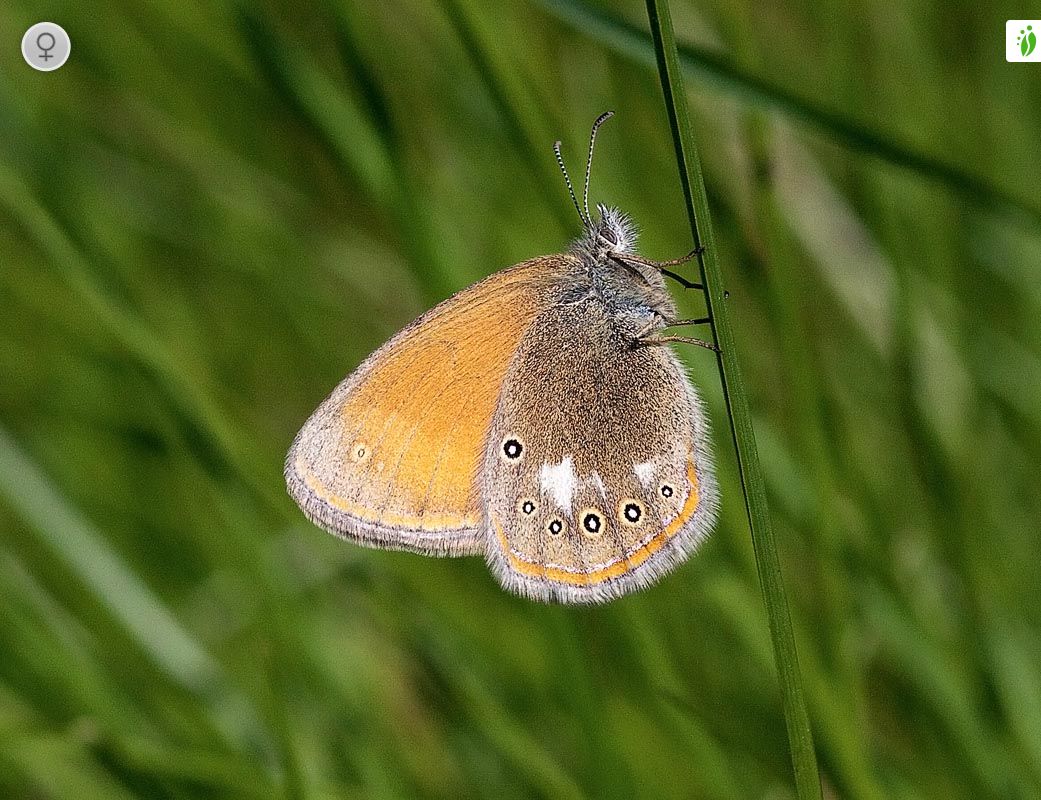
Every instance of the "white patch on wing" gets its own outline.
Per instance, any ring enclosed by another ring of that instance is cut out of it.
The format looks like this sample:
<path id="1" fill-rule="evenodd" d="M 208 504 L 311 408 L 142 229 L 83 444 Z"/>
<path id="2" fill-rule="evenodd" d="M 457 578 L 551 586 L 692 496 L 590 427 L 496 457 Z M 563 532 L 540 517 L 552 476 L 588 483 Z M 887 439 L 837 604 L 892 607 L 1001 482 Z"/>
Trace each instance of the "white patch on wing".
<path id="1" fill-rule="evenodd" d="M 650 490 L 654 481 L 656 470 L 656 465 L 652 462 L 635 463 L 633 469 L 635 474 L 640 481 L 644 488 Z"/>
<path id="2" fill-rule="evenodd" d="M 559 464 L 553 465 L 546 463 L 542 465 L 540 473 L 540 484 L 543 495 L 552 497 L 559 508 L 565 511 L 571 511 L 577 480 L 572 456 L 566 456 Z"/>
<path id="3" fill-rule="evenodd" d="M 602 499 L 606 500 L 607 494 L 605 485 L 602 478 L 597 471 L 593 471 L 588 478 L 589 483 L 598 491 Z"/>

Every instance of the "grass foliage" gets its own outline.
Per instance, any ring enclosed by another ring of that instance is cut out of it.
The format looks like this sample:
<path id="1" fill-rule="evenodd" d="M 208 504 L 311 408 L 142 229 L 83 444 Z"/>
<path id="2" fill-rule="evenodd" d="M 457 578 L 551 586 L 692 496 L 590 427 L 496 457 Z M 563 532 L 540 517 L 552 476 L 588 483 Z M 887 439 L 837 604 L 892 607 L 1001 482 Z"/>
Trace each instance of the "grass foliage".
<path id="1" fill-rule="evenodd" d="M 717 347 L 720 383 L 734 444 L 734 450 L 771 637 L 792 762 L 796 793 L 799 800 L 821 800 L 822 788 L 799 664 L 794 631 L 767 499 L 766 482 L 756 443 L 748 394 L 741 372 L 736 344 L 713 231 L 706 186 L 687 105 L 685 84 L 668 0 L 647 0 L 648 18 L 655 46 L 658 71 L 676 152 L 677 161 L 711 333 Z"/>
<path id="2" fill-rule="evenodd" d="M 0 50 L 0 639 L 0 796 L 17 798 L 682 797 L 794 797 L 779 689 L 713 354 L 683 352 L 714 417 L 724 503 L 719 529 L 700 554 L 654 589 L 598 609 L 545 608 L 504 595 L 478 559 L 438 561 L 347 546 L 309 526 L 281 490 L 281 459 L 293 434 L 320 399 L 375 346 L 433 302 L 504 265 L 561 248 L 578 230 L 551 156 L 556 137 L 577 166 L 591 119 L 608 107 L 619 112 L 601 135 L 592 196 L 628 209 L 644 227 L 643 253 L 665 259 L 688 250 L 689 231 L 643 3 L 638 0 L 388 0 L 384 2 L 116 4 L 55 4 L 45 15 L 70 31 L 73 59 L 55 74 L 31 72 L 13 45 Z M 1034 798 L 1041 793 L 1041 253 L 1038 71 L 1003 61 L 1004 10 L 969 4 L 795 2 L 778 6 L 673 0 L 672 7 L 738 351 L 748 389 L 826 795 L 854 798 Z M 37 5 L 18 0 L 0 7 L 9 44 L 42 15 Z M 683 311 L 698 317 L 700 300 L 688 292 Z"/>

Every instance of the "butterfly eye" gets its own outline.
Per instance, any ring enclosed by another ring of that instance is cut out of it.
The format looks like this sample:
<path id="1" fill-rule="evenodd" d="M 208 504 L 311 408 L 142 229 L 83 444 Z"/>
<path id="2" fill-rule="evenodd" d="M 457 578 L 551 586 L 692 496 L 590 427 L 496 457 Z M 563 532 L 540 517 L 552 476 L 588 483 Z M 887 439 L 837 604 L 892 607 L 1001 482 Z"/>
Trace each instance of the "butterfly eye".
<path id="1" fill-rule="evenodd" d="M 607 242 L 613 246 L 617 246 L 618 242 L 617 236 L 613 230 L 606 227 L 602 230 L 601 235 Z"/>
<path id="2" fill-rule="evenodd" d="M 547 531 L 553 536 L 557 536 L 561 534 L 563 530 L 563 522 L 558 518 L 553 518 L 548 523 L 546 527 Z"/>
<path id="3" fill-rule="evenodd" d="M 635 500 L 631 499 L 625 499 L 619 505 L 619 518 L 624 523 L 633 526 L 639 525 L 644 515 L 644 508 L 642 504 Z"/>
<path id="4" fill-rule="evenodd" d="M 506 459 L 510 461 L 516 461 L 520 459 L 524 450 L 524 446 L 522 442 L 515 437 L 507 437 L 502 444 L 502 451 Z"/>
<path id="5" fill-rule="evenodd" d="M 351 451 L 351 456 L 352 460 L 359 463 L 367 460 L 371 452 L 368 446 L 363 442 L 356 442 Z"/>
<path id="6" fill-rule="evenodd" d="M 663 484 L 660 488 L 660 492 L 662 496 L 666 498 L 670 498 L 674 495 L 675 491 L 672 485 L 668 484 Z"/>
<path id="7" fill-rule="evenodd" d="M 602 531 L 604 524 L 604 520 L 601 514 L 597 511 L 593 509 L 586 509 L 581 514 L 583 534 L 589 537 L 594 537 L 599 536 Z"/>
<path id="8" fill-rule="evenodd" d="M 527 516 L 531 516 L 538 509 L 536 504 L 531 498 L 524 498 L 519 503 L 519 508 L 522 513 Z"/>

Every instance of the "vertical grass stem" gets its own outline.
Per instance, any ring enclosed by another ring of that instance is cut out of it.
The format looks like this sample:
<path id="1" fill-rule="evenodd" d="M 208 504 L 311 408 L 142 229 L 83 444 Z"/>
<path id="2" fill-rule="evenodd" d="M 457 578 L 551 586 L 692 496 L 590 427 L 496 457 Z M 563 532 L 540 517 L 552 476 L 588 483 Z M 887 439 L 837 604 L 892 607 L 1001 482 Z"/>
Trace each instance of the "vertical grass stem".
<path id="1" fill-rule="evenodd" d="M 736 356 L 735 342 L 726 307 L 726 299 L 711 226 L 706 190 L 688 113 L 668 0 L 647 0 L 648 16 L 687 209 L 695 246 L 701 250 L 697 258 L 714 338 L 720 349 L 718 360 L 723 392 L 731 426 L 759 576 L 763 593 L 778 674 L 798 799 L 805 800 L 822 797 L 810 723 L 803 693 L 794 634 L 765 493 L 765 482 L 758 456 L 748 401 Z"/>

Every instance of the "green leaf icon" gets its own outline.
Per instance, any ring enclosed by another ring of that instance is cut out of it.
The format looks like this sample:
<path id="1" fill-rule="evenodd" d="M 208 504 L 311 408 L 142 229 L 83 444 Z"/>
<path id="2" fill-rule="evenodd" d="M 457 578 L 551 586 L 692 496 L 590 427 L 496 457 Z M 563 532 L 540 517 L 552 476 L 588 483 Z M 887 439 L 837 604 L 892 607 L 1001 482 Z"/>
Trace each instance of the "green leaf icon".
<path id="1" fill-rule="evenodd" d="M 1023 56 L 1028 56 L 1033 52 L 1036 47 L 1037 41 L 1035 33 L 1031 30 L 1021 43 L 1021 52 Z"/>

